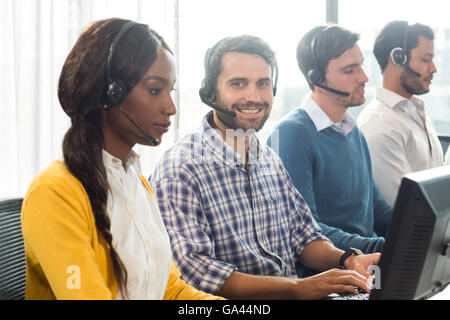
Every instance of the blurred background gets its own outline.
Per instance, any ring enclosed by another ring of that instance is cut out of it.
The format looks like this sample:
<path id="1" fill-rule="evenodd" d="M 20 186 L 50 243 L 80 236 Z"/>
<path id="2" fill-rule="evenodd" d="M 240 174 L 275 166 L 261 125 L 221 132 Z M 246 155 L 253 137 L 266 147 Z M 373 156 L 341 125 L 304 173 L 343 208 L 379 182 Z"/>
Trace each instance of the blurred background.
<path id="1" fill-rule="evenodd" d="M 284 115 L 300 105 L 310 91 L 296 63 L 296 46 L 302 35 L 315 26 L 330 23 L 337 23 L 361 35 L 360 46 L 365 56 L 364 68 L 370 80 L 366 87 L 366 103 L 372 99 L 375 87 L 381 84 L 380 70 L 372 53 L 374 39 L 383 26 L 391 20 L 406 20 L 410 23 L 419 22 L 430 26 L 435 32 L 435 61 L 438 71 L 434 78 L 430 93 L 422 96 L 428 115 L 434 120 L 439 136 L 450 136 L 450 21 L 446 13 L 444 0 L 379 0 L 375 1 L 341 0 L 277 0 L 87 0 L 0 0 L 0 95 L 4 100 L 0 107 L 0 174 L 0 196 L 24 196 L 31 179 L 52 161 L 62 157 L 61 146 L 63 136 L 69 126 L 69 120 L 60 107 L 57 97 L 57 83 L 64 60 L 81 32 L 94 21 L 112 17 L 126 18 L 148 24 L 164 37 L 176 55 L 178 78 L 174 96 L 178 111 L 160 147 L 156 148 L 136 146 L 136 152 L 142 155 L 141 162 L 144 176 L 148 177 L 163 152 L 178 139 L 197 126 L 209 108 L 201 103 L 197 92 L 204 75 L 203 62 L 205 51 L 220 39 L 230 35 L 253 34 L 266 40 L 276 52 L 279 66 L 278 89 L 271 115 L 264 128 L 259 134 L 263 141 L 274 124 Z M 355 118 L 364 106 L 350 109 Z"/>

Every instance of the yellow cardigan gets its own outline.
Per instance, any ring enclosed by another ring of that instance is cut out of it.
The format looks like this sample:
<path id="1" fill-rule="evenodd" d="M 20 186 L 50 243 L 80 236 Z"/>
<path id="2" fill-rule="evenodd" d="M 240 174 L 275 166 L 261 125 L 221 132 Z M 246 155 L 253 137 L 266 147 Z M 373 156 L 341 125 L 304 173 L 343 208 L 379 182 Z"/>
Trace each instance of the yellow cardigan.
<path id="1" fill-rule="evenodd" d="M 25 245 L 26 259 L 26 299 L 116 299 L 118 288 L 109 251 L 109 247 L 103 236 L 98 233 L 95 224 L 94 216 L 87 193 L 80 181 L 73 176 L 61 161 L 55 161 L 35 178 L 31 184 L 23 203 L 22 212 L 22 226 Z M 180 273 L 172 262 L 169 278 L 165 292 L 164 299 L 222 299 L 197 290 L 190 286 L 180 279 Z M 141 176 L 142 181 L 149 191 L 153 193 L 146 179 Z"/>

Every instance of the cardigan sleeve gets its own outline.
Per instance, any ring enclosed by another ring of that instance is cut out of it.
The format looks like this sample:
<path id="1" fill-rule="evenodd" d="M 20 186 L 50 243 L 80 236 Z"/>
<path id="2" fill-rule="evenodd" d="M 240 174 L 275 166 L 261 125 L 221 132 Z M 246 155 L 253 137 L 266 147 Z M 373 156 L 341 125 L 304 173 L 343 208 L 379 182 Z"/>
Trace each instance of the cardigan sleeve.
<path id="1" fill-rule="evenodd" d="M 169 278 L 165 294 L 163 299 L 166 300 L 224 300 L 224 298 L 217 296 L 212 295 L 198 290 L 193 287 L 188 285 L 185 281 L 180 278 L 180 272 L 172 261 L 171 268 Z"/>
<path id="2" fill-rule="evenodd" d="M 50 290 L 56 299 L 113 299 L 117 291 L 109 288 L 116 288 L 113 278 L 108 280 L 102 275 L 101 268 L 108 268 L 107 263 L 103 267 L 99 262 L 98 252 L 102 254 L 105 262 L 110 250 L 99 248 L 98 239 L 93 239 L 97 233 L 92 230 L 95 226 L 88 219 L 88 200 L 69 192 L 66 185 L 60 188 L 45 186 L 39 186 L 30 192 L 25 199 L 22 214 L 22 225 L 27 257 L 27 278 L 29 272 L 33 272 L 33 280 L 27 279 L 27 285 L 28 297 L 40 299 L 39 292 Z M 97 246 L 97 256 L 93 247 Z"/>

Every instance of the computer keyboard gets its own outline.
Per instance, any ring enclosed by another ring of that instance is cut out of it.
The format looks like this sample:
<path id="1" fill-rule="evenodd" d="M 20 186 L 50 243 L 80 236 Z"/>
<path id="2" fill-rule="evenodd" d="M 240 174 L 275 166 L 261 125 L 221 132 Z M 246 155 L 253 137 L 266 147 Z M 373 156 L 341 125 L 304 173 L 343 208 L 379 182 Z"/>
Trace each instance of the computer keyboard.
<path id="1" fill-rule="evenodd" d="M 369 300 L 369 297 L 370 293 L 365 292 L 363 289 L 355 287 L 358 293 L 354 294 L 339 294 L 335 293 L 328 295 L 326 299 L 329 300 Z M 368 283 L 369 287 L 374 288 L 375 283 L 375 279 L 376 278 L 373 277 L 369 278 Z"/>
<path id="2" fill-rule="evenodd" d="M 369 293 L 359 293 L 361 294 L 356 294 L 350 295 L 352 294 L 346 295 L 338 295 L 331 297 L 331 300 L 368 300 L 369 298 Z"/>

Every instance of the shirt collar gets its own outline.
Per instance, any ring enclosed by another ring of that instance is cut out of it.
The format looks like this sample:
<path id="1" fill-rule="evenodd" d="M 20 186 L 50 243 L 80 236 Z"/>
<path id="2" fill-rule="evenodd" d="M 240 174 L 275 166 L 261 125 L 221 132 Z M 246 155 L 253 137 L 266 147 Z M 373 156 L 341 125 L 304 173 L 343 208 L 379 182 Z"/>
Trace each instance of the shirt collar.
<path id="1" fill-rule="evenodd" d="M 405 112 L 409 115 L 414 119 L 418 120 L 420 124 L 422 121 L 417 119 L 417 116 L 425 113 L 424 110 L 424 101 L 414 96 L 409 100 L 392 91 L 385 88 L 376 88 L 376 98 L 382 102 L 387 106 L 393 109 L 399 109 L 404 112 Z"/>
<path id="2" fill-rule="evenodd" d="M 215 157 L 225 164 L 232 167 L 243 167 L 244 163 L 244 160 L 241 155 L 232 148 L 223 138 L 221 132 L 210 125 L 210 121 L 212 121 L 213 112 L 211 111 L 202 119 L 201 132 L 203 142 Z M 255 133 L 250 133 L 251 140 L 248 152 L 248 159 L 247 166 L 249 166 L 259 161 L 261 150 L 260 143 Z M 239 128 L 236 132 L 241 131 L 242 134 L 248 134 Z M 233 133 L 234 132 L 231 128 L 229 132 Z M 229 138 L 233 139 L 232 134 Z"/>
<path id="3" fill-rule="evenodd" d="M 423 109 L 424 107 L 424 101 L 414 96 L 412 96 L 410 100 L 407 99 L 392 91 L 385 88 L 376 88 L 376 98 L 383 102 L 386 105 L 392 108 L 394 108 L 397 106 L 401 106 L 408 102 L 411 102 L 413 106 L 419 108 Z"/>
<path id="4" fill-rule="evenodd" d="M 133 166 L 137 173 L 140 174 L 141 172 L 140 159 L 140 155 L 135 152 L 131 150 L 126 159 L 124 168 L 126 172 L 131 167 L 129 166 Z M 109 168 L 120 169 L 122 166 L 122 161 L 118 158 L 112 155 L 105 150 L 103 148 L 102 152 L 103 160 L 105 167 Z"/>
<path id="5" fill-rule="evenodd" d="M 352 116 L 347 112 L 345 114 L 343 119 L 341 123 L 334 123 L 328 116 L 312 98 L 311 96 L 308 96 L 303 104 L 303 108 L 309 116 L 313 122 L 315 126 L 317 131 L 320 131 L 330 127 L 344 135 L 346 135 L 351 132 L 356 125 L 356 122 Z"/>

